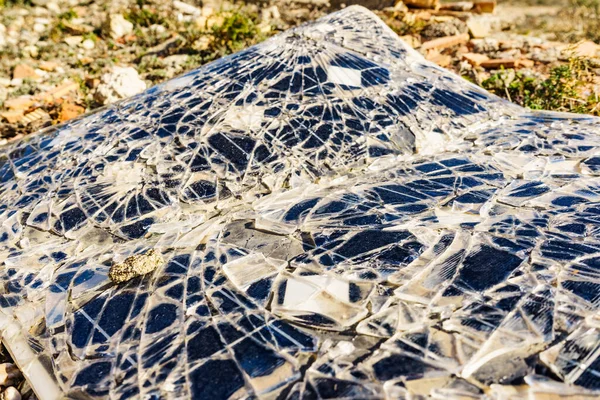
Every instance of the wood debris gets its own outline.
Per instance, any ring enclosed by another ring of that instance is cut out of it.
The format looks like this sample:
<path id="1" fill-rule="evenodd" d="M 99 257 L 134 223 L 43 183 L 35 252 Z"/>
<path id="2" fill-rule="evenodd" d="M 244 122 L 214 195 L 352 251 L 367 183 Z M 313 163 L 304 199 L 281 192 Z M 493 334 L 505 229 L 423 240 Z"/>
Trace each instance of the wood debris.
<path id="1" fill-rule="evenodd" d="M 41 78 L 40 77 L 32 67 L 26 64 L 19 64 L 14 68 L 13 73 L 13 79 L 29 79 L 38 80 Z"/>
<path id="2" fill-rule="evenodd" d="M 463 44 L 467 43 L 469 40 L 469 34 L 457 34 L 459 35 L 448 36 L 431 40 L 426 42 L 421 45 L 421 50 L 425 51 L 426 50 L 435 49 L 439 50 Z"/>
<path id="3" fill-rule="evenodd" d="M 531 60 L 523 59 L 490 59 L 479 63 L 484 68 L 489 69 L 512 68 L 532 67 L 535 63 Z"/>
<path id="4" fill-rule="evenodd" d="M 462 55 L 462 59 L 466 61 L 470 64 L 474 66 L 478 66 L 482 63 L 488 61 L 489 57 L 487 55 L 475 53 L 466 53 Z"/>
<path id="5" fill-rule="evenodd" d="M 22 123 L 27 124 L 43 119 L 47 119 L 49 118 L 49 114 L 43 110 L 39 108 L 29 113 L 24 115 L 21 121 Z"/>

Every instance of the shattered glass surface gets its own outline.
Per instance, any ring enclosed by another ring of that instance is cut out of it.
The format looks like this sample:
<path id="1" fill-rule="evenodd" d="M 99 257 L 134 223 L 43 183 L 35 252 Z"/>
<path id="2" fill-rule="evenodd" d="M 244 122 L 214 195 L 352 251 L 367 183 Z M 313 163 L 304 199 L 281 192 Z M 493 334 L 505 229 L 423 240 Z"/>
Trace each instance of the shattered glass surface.
<path id="1" fill-rule="evenodd" d="M 520 398 L 539 395 L 594 397 L 600 389 L 600 125 L 597 118 L 525 110 L 493 96 L 421 58 L 367 9 L 350 7 L 158 86 L 102 111 L 0 150 L 0 323 L 3 339 L 41 399 L 66 396 L 81 398 L 279 398 L 283 399 Z"/>

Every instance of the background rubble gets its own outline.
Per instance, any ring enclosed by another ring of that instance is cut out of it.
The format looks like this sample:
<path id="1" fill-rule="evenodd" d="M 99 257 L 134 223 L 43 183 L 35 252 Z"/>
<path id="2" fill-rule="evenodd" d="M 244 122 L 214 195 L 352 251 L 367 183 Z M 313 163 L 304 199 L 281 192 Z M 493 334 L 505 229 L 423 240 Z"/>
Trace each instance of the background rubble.
<path id="1" fill-rule="evenodd" d="M 256 0 L 237 3 L 219 0 L 0 0 L 0 145 L 50 125 L 60 123 L 143 90 L 203 64 L 256 43 L 276 33 L 347 5 L 361 4 L 372 8 L 408 43 L 430 60 L 499 95 L 533 109 L 548 109 L 598 114 L 598 88 L 600 24 L 600 0 L 542 0 L 543 4 L 502 2 L 498 4 L 493 0 L 442 2 L 435 0 L 345 0 Z"/>

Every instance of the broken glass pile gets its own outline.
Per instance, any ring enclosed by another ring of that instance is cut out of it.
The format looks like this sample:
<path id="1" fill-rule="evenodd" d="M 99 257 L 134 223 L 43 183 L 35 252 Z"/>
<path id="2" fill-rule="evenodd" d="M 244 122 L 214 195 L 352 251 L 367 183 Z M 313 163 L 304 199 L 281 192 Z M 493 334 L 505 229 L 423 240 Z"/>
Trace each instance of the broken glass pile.
<path id="1" fill-rule="evenodd" d="M 540 395 L 594 397 L 600 389 L 600 120 L 592 117 L 523 110 L 426 61 L 406 45 L 372 13 L 361 7 L 350 7 L 186 74 L 116 105 L 0 150 L 0 323 L 2 339 L 42 400 L 67 396 L 81 398 L 279 398 L 283 399 L 518 398 Z"/>

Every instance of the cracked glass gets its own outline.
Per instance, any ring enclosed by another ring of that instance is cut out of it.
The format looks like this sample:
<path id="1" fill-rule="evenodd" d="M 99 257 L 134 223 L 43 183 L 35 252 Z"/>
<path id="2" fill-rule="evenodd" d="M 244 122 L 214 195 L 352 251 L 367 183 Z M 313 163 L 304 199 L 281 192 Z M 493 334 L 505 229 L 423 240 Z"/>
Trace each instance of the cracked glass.
<path id="1" fill-rule="evenodd" d="M 0 149 L 0 324 L 3 340 L 40 398 L 283 398 L 287 399 L 470 398 L 521 396 L 591 396 L 600 388 L 600 119 L 586 116 L 530 111 L 513 105 L 424 60 L 370 12 L 360 7 L 349 7 L 158 86 L 128 100 Z"/>

